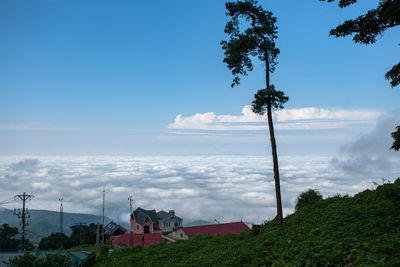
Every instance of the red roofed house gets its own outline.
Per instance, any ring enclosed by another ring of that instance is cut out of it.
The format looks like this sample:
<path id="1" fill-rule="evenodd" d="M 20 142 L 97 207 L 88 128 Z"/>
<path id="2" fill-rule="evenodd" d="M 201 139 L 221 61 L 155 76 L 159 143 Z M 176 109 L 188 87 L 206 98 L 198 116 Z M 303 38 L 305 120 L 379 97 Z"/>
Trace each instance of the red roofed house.
<path id="1" fill-rule="evenodd" d="M 176 230 L 167 235 L 169 237 L 176 240 L 187 240 L 197 235 L 220 235 L 222 236 L 230 234 L 238 233 L 246 231 L 251 229 L 244 223 L 242 222 L 234 222 L 230 223 L 216 224 L 209 225 L 195 226 L 187 227 L 183 227 Z"/>
<path id="2" fill-rule="evenodd" d="M 146 247 L 150 245 L 165 242 L 169 242 L 159 233 L 148 233 L 144 234 L 133 234 L 133 246 L 137 246 L 137 245 Z M 124 234 L 115 238 L 112 242 L 113 245 L 125 246 L 129 247 L 130 245 L 130 234 Z"/>

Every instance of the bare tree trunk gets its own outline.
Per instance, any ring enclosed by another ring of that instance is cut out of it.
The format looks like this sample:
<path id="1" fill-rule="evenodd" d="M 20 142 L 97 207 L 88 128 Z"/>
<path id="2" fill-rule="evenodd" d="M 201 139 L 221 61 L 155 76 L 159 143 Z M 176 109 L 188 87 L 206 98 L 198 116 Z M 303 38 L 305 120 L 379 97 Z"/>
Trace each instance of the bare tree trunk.
<path id="1" fill-rule="evenodd" d="M 283 225 L 283 220 L 282 205 L 280 187 L 280 180 L 279 173 L 278 160 L 276 144 L 273 125 L 272 114 L 271 101 L 268 102 L 267 112 L 268 122 L 270 137 L 271 146 L 272 150 L 273 166 L 275 184 L 275 188 L 277 207 L 277 217 L 278 225 L 281 226 Z"/>
<path id="2" fill-rule="evenodd" d="M 273 162 L 273 166 L 275 186 L 276 199 L 277 209 L 277 217 L 278 225 L 281 226 L 283 225 L 283 220 L 282 205 L 280 187 L 280 180 L 279 173 L 278 160 L 276 144 L 272 116 L 272 106 L 271 99 L 268 99 L 267 108 L 267 114 L 271 145 Z M 268 90 L 270 86 L 269 75 L 270 69 L 268 57 L 268 53 L 269 52 L 265 51 L 266 71 L 266 86 Z"/>

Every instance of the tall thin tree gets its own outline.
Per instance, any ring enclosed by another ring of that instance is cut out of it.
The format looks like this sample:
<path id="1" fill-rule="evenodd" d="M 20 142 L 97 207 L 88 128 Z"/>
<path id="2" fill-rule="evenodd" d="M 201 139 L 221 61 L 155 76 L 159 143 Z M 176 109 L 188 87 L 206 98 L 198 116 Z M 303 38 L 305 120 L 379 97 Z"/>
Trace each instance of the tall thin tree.
<path id="1" fill-rule="evenodd" d="M 275 86 L 270 83 L 270 73 L 274 72 L 277 61 L 277 57 L 280 51 L 276 48 L 275 41 L 277 34 L 276 19 L 270 11 L 266 11 L 254 0 L 243 0 L 245 1 L 229 2 L 226 3 L 226 14 L 230 18 L 225 27 L 225 33 L 229 35 L 229 40 L 220 42 L 224 51 L 224 61 L 232 72 L 234 78 L 231 86 L 233 87 L 240 84 L 240 76 L 246 76 L 248 72 L 253 70 L 253 59 L 257 58 L 265 64 L 265 88 L 258 90 L 253 101 L 252 110 L 257 113 L 263 115 L 267 112 L 267 117 L 269 129 L 272 154 L 277 206 L 277 220 L 279 225 L 283 225 L 283 219 L 279 172 L 277 150 L 275 138 L 272 114 L 273 109 L 283 108 L 283 105 L 288 99 L 282 91 L 275 90 Z M 242 31 L 240 25 L 241 19 L 244 24 Z"/>

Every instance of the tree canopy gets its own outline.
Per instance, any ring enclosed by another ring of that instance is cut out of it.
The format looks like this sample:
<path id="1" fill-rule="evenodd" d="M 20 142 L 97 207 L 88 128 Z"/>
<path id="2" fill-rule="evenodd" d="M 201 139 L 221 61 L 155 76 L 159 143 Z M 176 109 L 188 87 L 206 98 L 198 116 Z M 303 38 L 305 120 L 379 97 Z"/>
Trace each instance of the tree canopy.
<path id="1" fill-rule="evenodd" d="M 397 126 L 396 129 L 397 130 L 391 133 L 393 134 L 391 134 L 394 140 L 392 145 L 391 149 L 393 149 L 397 151 L 399 151 L 400 149 L 400 126 Z"/>
<path id="2" fill-rule="evenodd" d="M 343 37 L 354 34 L 353 41 L 357 43 L 368 44 L 366 45 L 375 43 L 378 37 L 382 36 L 385 31 L 389 29 L 400 25 L 400 0 L 380 0 L 378 4 L 377 8 L 369 10 L 366 14 L 360 16 L 354 19 L 347 20 L 330 31 L 330 35 L 338 37 Z M 398 86 L 400 83 L 400 63 L 398 63 L 393 66 L 391 70 L 386 73 L 385 78 L 389 80 L 392 87 Z M 357 2 L 357 0 L 340 0 L 338 4 L 339 7 L 344 8 Z M 322 1 L 332 2 L 336 0 L 319 0 Z"/>
<path id="3" fill-rule="evenodd" d="M 302 192 L 297 198 L 295 208 L 296 211 L 307 206 L 308 206 L 312 205 L 318 201 L 323 199 L 322 195 L 316 190 L 310 189 L 309 190 Z"/>

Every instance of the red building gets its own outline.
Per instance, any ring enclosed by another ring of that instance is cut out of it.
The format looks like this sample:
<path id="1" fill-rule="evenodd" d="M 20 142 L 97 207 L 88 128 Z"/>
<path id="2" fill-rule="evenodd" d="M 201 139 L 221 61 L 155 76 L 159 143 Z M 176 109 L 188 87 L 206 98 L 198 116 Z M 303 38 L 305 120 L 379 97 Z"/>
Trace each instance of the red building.
<path id="1" fill-rule="evenodd" d="M 234 222 L 230 223 L 217 224 L 197 226 L 185 227 L 179 228 L 166 236 L 175 240 L 186 240 L 190 239 L 195 236 L 200 235 L 219 235 L 223 236 L 225 235 L 238 233 L 250 230 L 250 229 L 245 223 L 241 222 Z"/>

